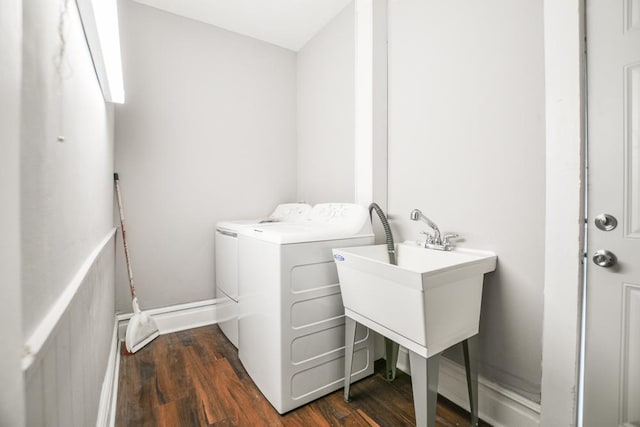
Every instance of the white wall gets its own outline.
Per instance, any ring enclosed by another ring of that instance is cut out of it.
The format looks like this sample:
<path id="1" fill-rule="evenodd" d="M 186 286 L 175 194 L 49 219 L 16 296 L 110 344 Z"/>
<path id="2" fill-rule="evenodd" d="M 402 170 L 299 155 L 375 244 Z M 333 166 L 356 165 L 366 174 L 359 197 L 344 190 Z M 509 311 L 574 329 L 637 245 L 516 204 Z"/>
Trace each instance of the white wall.
<path id="1" fill-rule="evenodd" d="M 0 313 L 0 324 L 4 325 L 0 352 L 0 425 L 20 427 L 25 423 L 24 401 L 24 387 L 20 364 L 22 344 L 20 284 L 20 269 L 21 265 L 20 250 L 20 106 L 22 38 L 22 4 L 18 0 L 10 2 L 0 2 L 0 27 L 3 35 L 0 39 L 0 50 L 4 58 L 0 62 L 0 127 L 3 131 L 3 142 L 0 146 L 0 194 L 2 194 L 3 206 L 0 210 L 0 220 L 3 242 L 0 246 L 0 270 L 1 274 L 0 299 L 4 304 Z"/>
<path id="2" fill-rule="evenodd" d="M 486 278 L 480 331 L 480 366 L 482 375 L 534 401 L 540 402 L 544 267 L 545 168 L 543 31 L 542 1 L 508 0 L 439 2 L 420 0 L 390 0 L 389 5 L 389 210 L 397 240 L 417 239 L 426 226 L 408 220 L 410 209 L 419 208 L 443 230 L 458 232 L 463 238 L 459 246 L 496 251 L 499 258 L 497 271 Z"/>
<path id="3" fill-rule="evenodd" d="M 23 330 L 25 338 L 31 334 L 66 287 L 89 254 L 112 227 L 113 111 L 103 100 L 74 3 L 69 3 L 68 13 L 63 16 L 65 41 L 64 56 L 60 58 L 62 46 L 58 32 L 62 0 L 56 1 L 25 2 L 24 8 L 21 179 L 23 311 Z M 64 142 L 57 141 L 59 136 L 64 136 Z"/>
<path id="4" fill-rule="evenodd" d="M 135 3 L 124 0 L 119 3 L 124 74 L 127 103 L 116 108 L 116 169 L 120 175 L 130 248 L 137 291 L 143 309 L 214 298 L 214 226 L 218 220 L 259 217 L 269 214 L 276 204 L 294 201 L 296 196 L 295 55 L 292 51 Z M 122 311 L 131 311 L 121 248 L 118 252 L 117 308 Z"/>
<path id="5" fill-rule="evenodd" d="M 22 3 L 22 51 L 20 191 L 22 289 L 22 335 L 24 354 L 22 364 L 25 384 L 26 422 L 29 426 L 59 425 L 84 426 L 95 424 L 99 399 L 114 327 L 114 259 L 112 206 L 113 202 L 113 107 L 105 104 L 97 81 L 75 2 L 42 0 Z"/>
<path id="6" fill-rule="evenodd" d="M 354 136 L 355 80 L 354 57 L 355 52 L 354 37 L 355 9 L 353 1 L 348 6 L 306 44 L 297 54 L 297 135 L 298 151 L 297 174 L 298 186 L 297 199 L 313 204 L 321 202 L 354 202 Z"/>

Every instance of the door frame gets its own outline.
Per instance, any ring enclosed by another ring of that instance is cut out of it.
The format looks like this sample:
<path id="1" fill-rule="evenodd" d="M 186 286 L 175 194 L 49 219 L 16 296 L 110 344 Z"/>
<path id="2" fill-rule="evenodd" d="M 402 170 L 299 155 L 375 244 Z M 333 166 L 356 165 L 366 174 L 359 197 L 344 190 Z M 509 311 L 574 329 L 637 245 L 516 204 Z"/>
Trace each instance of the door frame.
<path id="1" fill-rule="evenodd" d="M 543 342 L 541 405 L 541 425 L 575 426 L 580 422 L 579 409 L 582 311 L 584 275 L 583 271 L 585 200 L 585 156 L 586 152 L 585 129 L 586 94 L 585 83 L 585 26 L 586 0 L 569 0 L 562 2 L 554 0 L 543 0 L 544 16 L 546 144 L 545 274 L 544 291 Z"/>

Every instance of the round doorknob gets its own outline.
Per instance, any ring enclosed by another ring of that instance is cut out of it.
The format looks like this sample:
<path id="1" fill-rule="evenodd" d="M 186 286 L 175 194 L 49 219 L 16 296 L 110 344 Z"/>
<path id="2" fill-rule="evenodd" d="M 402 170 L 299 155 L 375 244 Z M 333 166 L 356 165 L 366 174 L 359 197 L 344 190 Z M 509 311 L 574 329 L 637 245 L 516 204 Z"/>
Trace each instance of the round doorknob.
<path id="1" fill-rule="evenodd" d="M 607 268 L 611 267 L 616 264 L 617 260 L 616 255 L 611 252 L 607 250 L 599 250 L 594 253 L 592 258 L 593 262 L 597 265 L 601 267 Z"/>

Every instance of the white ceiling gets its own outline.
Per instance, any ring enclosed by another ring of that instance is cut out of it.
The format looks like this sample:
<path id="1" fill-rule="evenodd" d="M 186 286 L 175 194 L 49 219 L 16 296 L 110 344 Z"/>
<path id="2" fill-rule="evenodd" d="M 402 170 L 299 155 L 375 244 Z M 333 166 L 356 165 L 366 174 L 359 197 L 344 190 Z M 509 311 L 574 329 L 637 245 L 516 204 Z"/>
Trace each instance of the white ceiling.
<path id="1" fill-rule="evenodd" d="M 297 51 L 347 5 L 352 0 L 133 0 L 137 2 L 232 31 L 268 42 L 289 49 Z"/>

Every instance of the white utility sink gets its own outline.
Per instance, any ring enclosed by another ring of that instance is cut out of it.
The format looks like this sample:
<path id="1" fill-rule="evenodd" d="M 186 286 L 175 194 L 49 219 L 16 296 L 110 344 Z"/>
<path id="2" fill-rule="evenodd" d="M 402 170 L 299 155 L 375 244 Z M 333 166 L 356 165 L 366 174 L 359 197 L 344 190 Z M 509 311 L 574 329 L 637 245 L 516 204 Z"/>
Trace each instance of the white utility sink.
<path id="1" fill-rule="evenodd" d="M 387 245 L 378 245 L 333 249 L 345 311 L 345 400 L 349 400 L 356 323 L 360 323 L 407 348 L 409 353 L 416 423 L 417 427 L 435 427 L 440 352 L 463 341 L 472 425 L 477 425 L 478 417 L 477 370 L 470 338 L 478 333 L 481 300 L 484 274 L 495 270 L 497 257 L 491 252 L 462 249 L 447 251 L 427 249 L 411 241 L 396 245 L 397 266 L 388 263 Z"/>
<path id="2" fill-rule="evenodd" d="M 393 340 L 424 358 L 428 358 L 478 333 L 481 300 L 484 274 L 495 270 L 497 257 L 493 252 L 462 249 L 443 251 L 427 249 L 412 242 L 396 244 L 397 265 L 389 264 L 386 244 L 333 249 L 334 257 L 337 267 L 345 312 L 347 316 Z"/>

